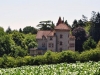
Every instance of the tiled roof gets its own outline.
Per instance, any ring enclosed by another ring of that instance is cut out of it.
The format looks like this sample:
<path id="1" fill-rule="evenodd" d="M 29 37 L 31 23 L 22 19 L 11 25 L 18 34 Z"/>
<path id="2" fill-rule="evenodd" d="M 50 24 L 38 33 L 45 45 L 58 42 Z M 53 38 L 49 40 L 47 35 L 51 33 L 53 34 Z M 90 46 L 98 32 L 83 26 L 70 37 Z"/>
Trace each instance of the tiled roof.
<path id="1" fill-rule="evenodd" d="M 43 31 L 41 30 L 37 32 L 36 39 L 42 39 L 42 36 L 45 36 L 47 39 L 47 35 L 52 31 Z"/>
<path id="2" fill-rule="evenodd" d="M 58 21 L 56 25 L 56 26 L 60 24 L 60 23 L 64 23 L 63 22 L 61 18 L 60 16 L 58 20 Z"/>
<path id="3" fill-rule="evenodd" d="M 69 32 L 70 28 L 66 25 L 67 24 L 61 23 L 55 27 L 55 29 L 60 30 L 68 30 Z"/>
<path id="4" fill-rule="evenodd" d="M 55 30 L 53 30 L 47 35 L 50 36 L 54 36 Z"/>

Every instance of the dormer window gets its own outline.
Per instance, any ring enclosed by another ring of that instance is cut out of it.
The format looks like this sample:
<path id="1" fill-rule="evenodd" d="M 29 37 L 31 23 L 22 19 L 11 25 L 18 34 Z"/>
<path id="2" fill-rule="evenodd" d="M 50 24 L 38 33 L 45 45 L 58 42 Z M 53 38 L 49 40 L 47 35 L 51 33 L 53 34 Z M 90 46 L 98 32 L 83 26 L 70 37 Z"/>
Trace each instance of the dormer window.
<path id="1" fill-rule="evenodd" d="M 64 35 L 60 34 L 60 38 L 63 38 L 63 36 Z"/>
<path id="2" fill-rule="evenodd" d="M 50 37 L 50 40 L 52 40 L 52 37 Z"/>

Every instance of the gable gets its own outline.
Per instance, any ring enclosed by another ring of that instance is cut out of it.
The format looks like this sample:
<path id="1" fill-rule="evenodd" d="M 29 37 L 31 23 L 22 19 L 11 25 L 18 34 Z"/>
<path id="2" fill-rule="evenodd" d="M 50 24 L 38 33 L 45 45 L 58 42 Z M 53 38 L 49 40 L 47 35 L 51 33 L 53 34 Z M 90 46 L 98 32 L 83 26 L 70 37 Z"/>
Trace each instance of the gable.
<path id="1" fill-rule="evenodd" d="M 36 35 L 36 39 L 42 39 L 43 35 L 46 39 L 47 37 L 47 35 L 52 31 L 45 31 L 39 30 L 41 31 L 38 31 Z"/>

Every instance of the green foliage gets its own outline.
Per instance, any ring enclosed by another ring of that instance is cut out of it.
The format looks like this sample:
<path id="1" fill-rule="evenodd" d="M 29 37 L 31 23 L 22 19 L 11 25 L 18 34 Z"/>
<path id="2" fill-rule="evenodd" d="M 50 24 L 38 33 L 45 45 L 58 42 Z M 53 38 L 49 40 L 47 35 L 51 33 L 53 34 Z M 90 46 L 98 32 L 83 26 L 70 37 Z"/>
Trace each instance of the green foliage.
<path id="1" fill-rule="evenodd" d="M 0 58 L 0 67 L 3 67 L 3 64 L 4 60 L 1 56 Z"/>
<path id="2" fill-rule="evenodd" d="M 11 46 L 15 44 L 14 43 L 9 35 L 3 35 L 5 36 L 1 36 L 0 39 L 1 43 L 0 41 L 0 56 L 2 56 L 4 54 L 9 54 L 11 51 Z"/>
<path id="3" fill-rule="evenodd" d="M 93 12 L 92 14 L 91 21 L 92 23 L 89 31 L 90 35 L 91 37 L 92 35 L 92 37 L 97 43 L 100 39 L 100 34 L 99 36 L 100 32 L 100 13 Z"/>
<path id="4" fill-rule="evenodd" d="M 28 34 L 29 33 L 36 34 L 37 33 L 37 29 L 34 29 L 36 28 L 29 26 L 25 26 L 27 27 L 23 28 L 23 33 Z M 21 31 L 21 30 L 20 29 L 20 31 Z"/>
<path id="5" fill-rule="evenodd" d="M 25 66 L 13 68 L 2 69 L 1 67 L 0 71 L 0 75 L 100 75 L 100 67 L 99 69 L 100 65 L 100 62 L 96 62 L 88 61 L 90 62 L 80 63 L 81 62 L 73 63 L 69 63 L 71 64 L 65 63 L 56 64 L 46 65 L 32 66 Z"/>
<path id="6" fill-rule="evenodd" d="M 10 27 L 8 27 L 8 30 L 7 28 L 6 33 L 11 33 L 12 31 Z"/>
<path id="7" fill-rule="evenodd" d="M 41 55 L 37 55 L 39 56 L 34 57 L 34 62 L 33 60 L 34 65 L 39 65 L 46 64 L 45 57 Z"/>
<path id="8" fill-rule="evenodd" d="M 2 27 L 0 27 L 0 37 L 4 35 L 5 35 L 4 28 Z"/>
<path id="9" fill-rule="evenodd" d="M 56 58 L 55 53 L 49 50 L 44 54 L 44 56 L 46 60 L 45 60 L 47 64 L 55 63 L 56 62 Z M 57 54 L 56 53 L 56 55 L 57 55 Z"/>
<path id="10" fill-rule="evenodd" d="M 26 35 L 22 33 L 17 31 L 18 30 L 14 30 L 10 32 L 11 29 L 9 28 L 8 27 L 9 31 L 8 31 L 5 33 L 3 28 L 1 26 L 0 28 L 0 56 L 3 56 L 4 54 L 8 54 L 7 55 L 15 57 L 22 56 L 22 57 L 28 54 L 28 49 L 32 47 L 32 48 L 37 46 L 36 40 L 35 36 L 36 38 L 36 35 L 28 34 Z M 6 34 L 6 33 L 10 33 L 11 34 Z"/>
<path id="11" fill-rule="evenodd" d="M 79 60 L 83 62 L 88 61 L 100 61 L 100 50 L 98 49 L 94 49 L 96 50 L 85 51 L 80 54 L 80 59 Z"/>
<path id="12" fill-rule="evenodd" d="M 96 48 L 100 48 L 100 41 L 99 41 L 96 47 Z"/>
<path id="13" fill-rule="evenodd" d="M 27 55 L 27 50 L 25 50 L 19 46 L 12 46 L 12 50 L 10 54 L 8 55 L 15 57 L 21 56 L 22 57 L 26 55 Z"/>
<path id="14" fill-rule="evenodd" d="M 87 38 L 89 39 L 85 41 L 83 45 L 83 49 L 85 50 L 88 50 L 92 48 L 92 49 L 96 48 L 96 42 L 90 37 L 91 38 Z"/>
<path id="15" fill-rule="evenodd" d="M 26 65 L 33 65 L 34 63 L 34 58 L 31 56 L 24 56 L 24 60 L 26 61 Z"/>
<path id="16" fill-rule="evenodd" d="M 78 55 L 80 55 L 76 52 L 74 52 L 70 50 L 69 51 L 65 51 L 61 52 L 60 57 L 59 55 L 60 59 L 60 62 L 69 62 L 67 63 L 72 62 L 76 62 L 77 58 L 78 60 Z"/>
<path id="17" fill-rule="evenodd" d="M 86 33 L 83 27 L 79 27 L 75 28 L 72 32 L 72 35 L 75 36 L 75 50 L 81 52 L 83 51 L 83 47 L 82 49 L 83 44 L 86 40 L 87 38 L 86 37 Z"/>
<path id="18" fill-rule="evenodd" d="M 28 49 L 31 48 L 37 47 L 36 39 L 36 35 L 28 34 L 27 34 L 25 38 L 25 44 L 27 45 Z"/>
<path id="19" fill-rule="evenodd" d="M 78 61 L 82 62 L 93 61 L 100 61 L 100 49 L 95 49 L 93 50 L 85 51 L 79 54 L 80 53 L 72 51 L 68 51 L 58 52 L 60 53 L 48 51 L 44 54 L 46 55 L 38 55 L 34 57 L 32 56 L 17 57 L 6 56 L 8 55 L 2 55 L 4 56 L 0 58 L 0 67 L 6 67 L 4 68 L 9 67 L 18 67 L 28 65 L 37 65 L 50 64 L 65 63 L 63 62 L 70 63 L 74 63 Z"/>
<path id="20" fill-rule="evenodd" d="M 47 21 L 40 21 L 38 25 L 36 26 L 40 28 L 40 30 L 49 30 L 54 29 L 55 26 L 53 22 L 49 20 Z"/>
<path id="21" fill-rule="evenodd" d="M 89 32 L 92 22 L 90 21 L 91 22 L 88 21 L 86 22 L 85 23 L 85 27 L 84 28 L 87 34 L 89 34 Z"/>
<path id="22" fill-rule="evenodd" d="M 19 31 L 21 34 L 23 32 L 21 28 L 20 27 Z"/>

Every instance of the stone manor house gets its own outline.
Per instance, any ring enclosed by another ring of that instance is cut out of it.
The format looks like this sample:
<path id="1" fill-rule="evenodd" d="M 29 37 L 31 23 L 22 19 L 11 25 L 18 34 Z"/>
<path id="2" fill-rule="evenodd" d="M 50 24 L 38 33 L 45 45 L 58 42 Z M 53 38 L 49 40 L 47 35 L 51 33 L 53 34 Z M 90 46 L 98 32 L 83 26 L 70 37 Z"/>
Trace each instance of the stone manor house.
<path id="1" fill-rule="evenodd" d="M 54 29 L 55 30 L 39 30 L 37 33 L 36 38 L 38 45 L 39 46 L 35 49 L 31 48 L 30 51 L 30 55 L 39 55 L 43 54 L 48 50 L 50 50 L 56 52 L 60 52 L 64 50 L 75 50 L 75 37 L 70 34 L 71 32 L 70 28 L 62 21 L 61 17 L 59 17 L 58 21 Z"/>

